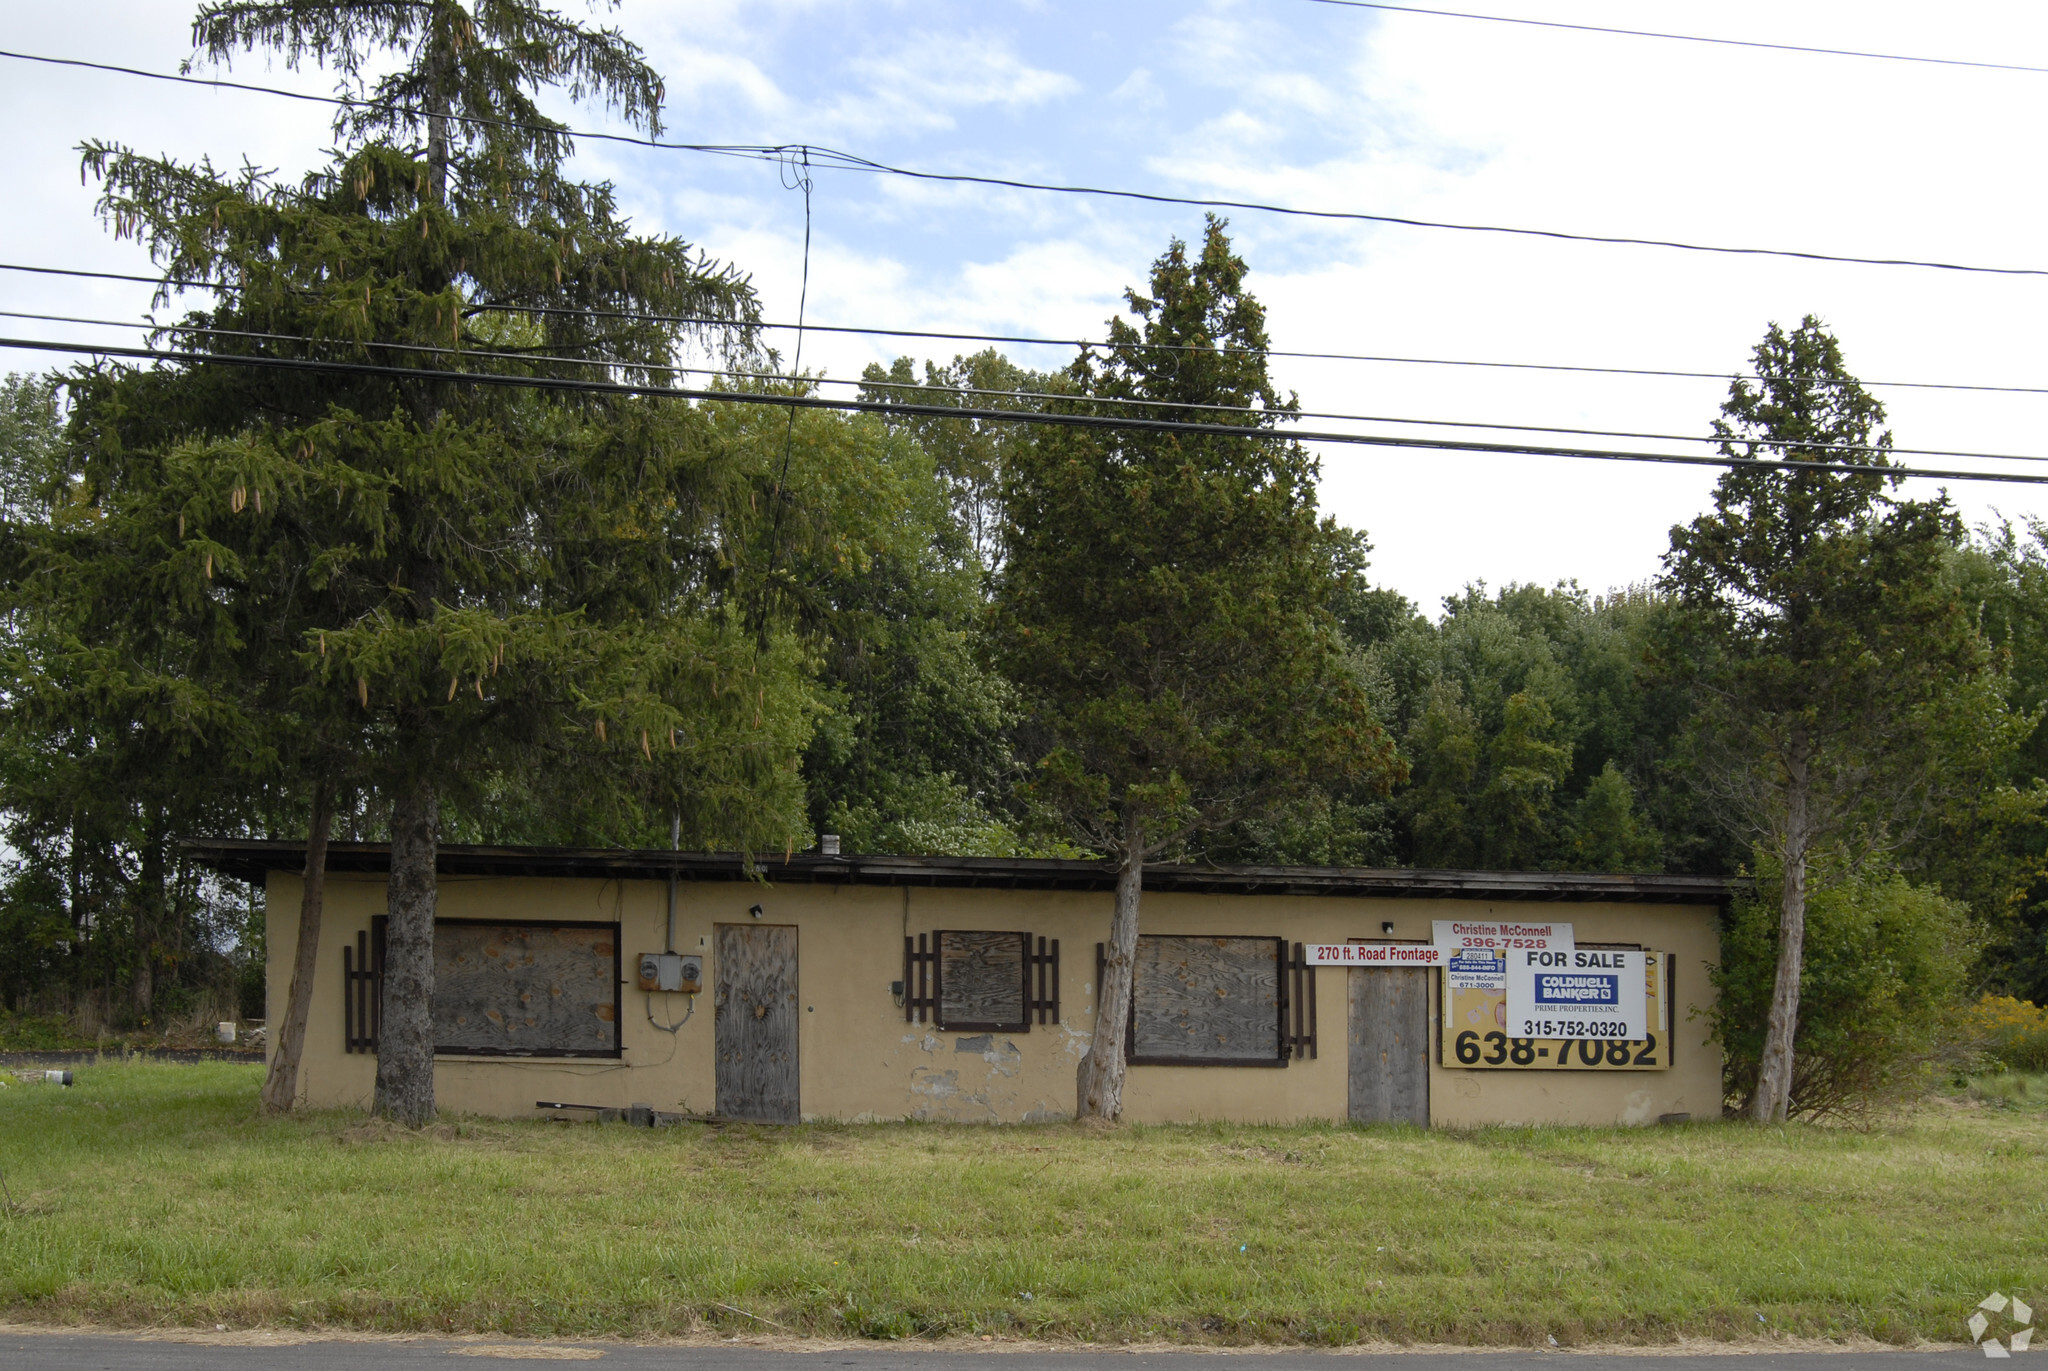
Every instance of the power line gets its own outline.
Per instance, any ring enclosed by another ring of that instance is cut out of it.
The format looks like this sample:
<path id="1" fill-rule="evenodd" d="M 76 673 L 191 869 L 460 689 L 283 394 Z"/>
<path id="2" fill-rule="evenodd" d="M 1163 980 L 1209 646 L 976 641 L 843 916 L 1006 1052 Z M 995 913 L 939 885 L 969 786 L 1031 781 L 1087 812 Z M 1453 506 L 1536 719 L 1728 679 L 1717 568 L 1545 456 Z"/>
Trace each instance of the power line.
<path id="1" fill-rule="evenodd" d="M 1546 372 L 1647 378 L 1766 381 L 1782 378 L 1770 374 L 1432 357 L 1265 349 L 1263 355 L 1273 358 Z M 805 323 L 800 326 L 807 331 L 852 335 L 1082 348 L 1105 350 L 1112 345 L 1092 339 Z M 686 315 L 564 307 L 480 304 L 472 306 L 475 311 L 539 315 L 560 314 L 631 321 L 770 330 L 794 330 L 798 324 Z M 220 292 L 234 289 L 228 284 L 139 274 L 67 269 L 0 262 L 0 270 L 131 282 Z M 2048 394 L 2048 387 L 1991 385 L 1975 383 L 1857 379 L 1860 386 L 2025 395 Z M 1136 343 L 1134 347 L 1150 351 L 1172 351 L 1228 355 L 1251 350 L 1198 344 Z"/>
<path id="2" fill-rule="evenodd" d="M 1433 220 L 1369 212 L 1303 208 L 1253 201 L 1184 196 L 1106 187 L 1069 185 L 981 175 L 925 171 L 895 166 L 838 150 L 807 144 L 757 145 L 688 144 L 643 137 L 576 130 L 561 126 L 448 114 L 453 119 L 482 126 L 523 128 L 573 139 L 597 139 L 667 150 L 687 151 L 782 162 L 801 155 L 814 167 L 866 172 L 936 183 L 980 185 L 1062 195 L 1108 198 L 1147 203 L 1234 210 L 1332 222 L 1368 223 L 1456 232 L 1516 236 L 1599 245 L 1647 247 L 1698 253 L 2025 277 L 2048 277 L 2048 268 L 1990 266 L 1905 257 L 1871 257 L 1804 250 L 1701 243 L 1626 235 L 1597 234 L 1535 227 Z M 347 108 L 383 108 L 418 113 L 399 104 L 320 96 L 239 82 L 171 75 L 115 65 L 0 50 L 0 57 L 333 104 Z"/>
<path id="3" fill-rule="evenodd" d="M 277 96 L 306 103 L 324 104 L 347 109 L 381 109 L 423 117 L 437 115 L 453 122 L 483 127 L 549 133 L 576 139 L 616 142 L 657 149 L 701 152 L 755 158 L 776 150 L 755 145 L 689 144 L 636 135 L 575 130 L 550 122 L 522 121 L 425 109 L 397 102 L 355 99 L 347 96 L 323 95 L 220 78 L 197 77 L 85 60 L 0 50 L 0 58 L 89 70 L 186 85 Z"/>
<path id="4" fill-rule="evenodd" d="M 1310 0 L 1314 3 L 1352 8 L 1508 24 L 1551 29 L 1818 55 L 2040 74 L 2048 74 L 2048 67 L 1814 46 L 1710 36 L 1638 30 L 1521 17 L 1453 11 L 1363 0 Z"/>
<path id="5" fill-rule="evenodd" d="M 1610 450 L 1326 431 L 1296 431 L 1273 435 L 1239 426 L 1187 421 L 1034 410 L 974 409 L 898 402 L 591 381 L 551 377 L 523 377 L 498 373 L 454 372 L 359 363 L 249 355 L 176 353 L 153 349 L 0 337 L 0 348 L 136 358 L 187 365 L 210 363 L 258 369 L 320 372 L 428 382 L 796 408 L 1113 431 L 1156 432 L 1242 440 L 1260 436 L 1374 448 L 1615 461 L 1738 469 L 1783 468 L 1801 471 L 2048 486 L 2048 475 L 1917 468 L 1873 463 L 1817 462 L 1767 462 L 1721 456 Z"/>
<path id="6" fill-rule="evenodd" d="M 1734 440 L 1712 435 L 1598 429 L 1568 426 L 1307 410 L 1276 410 L 1252 406 L 1079 395 L 1072 393 L 810 376 L 801 373 L 752 371 L 439 345 L 363 340 L 179 324 L 162 324 L 0 309 L 0 317 L 74 324 L 317 346 L 338 346 L 523 363 L 581 366 L 646 373 L 676 373 L 809 386 L 830 385 L 1034 401 L 1075 402 L 1155 410 L 1183 410 L 1287 421 L 1316 419 L 1443 428 L 1477 429 L 1672 442 L 1717 444 Z M 2048 456 L 1842 443 L 1807 443 L 1800 450 L 1867 454 L 1882 453 L 2020 462 L 2048 462 Z"/>
<path id="7" fill-rule="evenodd" d="M 1520 226 L 1432 220 L 1366 212 L 1301 208 L 1253 201 L 1178 196 L 1113 188 L 1067 185 L 970 174 L 928 172 L 894 166 L 815 145 L 809 149 L 818 165 L 893 175 L 931 182 L 982 185 L 1068 195 L 1100 197 L 1210 209 L 1229 209 L 1327 221 L 1360 222 L 1471 233 L 1496 234 L 1601 245 L 1650 247 L 1706 254 L 1777 258 L 1856 265 L 1915 268 L 1979 274 L 2030 277 L 2048 277 L 2048 268 L 1983 266 L 1926 259 L 1869 257 L 1802 250 L 1695 243 L 1680 240 L 1589 233 Z"/>
<path id="8" fill-rule="evenodd" d="M 808 286 L 811 258 L 813 182 L 806 157 L 802 162 L 785 169 L 794 173 L 794 184 L 785 176 L 785 187 L 800 190 L 803 198 L 804 218 L 801 283 L 793 367 L 800 375 L 804 336 L 803 324 L 807 310 Z M 785 504 L 784 491 L 793 449 L 794 429 L 797 411 L 793 408 L 788 411 L 780 470 L 771 494 L 775 506 L 770 533 L 769 577 L 773 576 L 779 553 L 779 531 Z"/>

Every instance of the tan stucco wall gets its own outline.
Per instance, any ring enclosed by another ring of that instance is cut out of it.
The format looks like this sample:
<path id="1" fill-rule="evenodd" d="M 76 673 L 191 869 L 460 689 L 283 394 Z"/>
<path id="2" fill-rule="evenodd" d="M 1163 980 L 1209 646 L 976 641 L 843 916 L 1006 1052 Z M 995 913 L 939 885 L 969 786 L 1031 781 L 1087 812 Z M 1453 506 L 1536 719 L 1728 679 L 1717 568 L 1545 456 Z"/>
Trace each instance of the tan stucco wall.
<path id="1" fill-rule="evenodd" d="M 537 1100 L 710 1113 L 713 1109 L 713 925 L 750 922 L 748 906 L 762 904 L 764 922 L 798 927 L 801 1107 L 805 1118 L 1015 1122 L 1072 1117 L 1077 1067 L 1094 1018 L 1094 945 L 1107 934 L 1110 894 L 682 882 L 678 899 L 676 949 L 705 956 L 705 994 L 674 1037 L 648 1024 L 646 998 L 631 985 L 636 954 L 663 948 L 666 888 L 662 882 L 498 877 L 443 877 L 438 912 L 446 918 L 617 920 L 623 928 L 623 1060 L 439 1059 L 436 1090 L 443 1111 L 528 1116 Z M 1643 1123 L 1668 1113 L 1718 1114 L 1721 1060 L 1696 1013 L 1712 1002 L 1707 972 L 1719 953 L 1712 908 L 1705 906 L 1546 903 L 1539 917 L 1573 922 L 1579 942 L 1638 943 L 1673 955 L 1672 1069 L 1657 1072 L 1471 1071 L 1440 1066 L 1431 1022 L 1431 1119 L 1442 1125 L 1520 1122 Z M 902 975 L 902 936 L 943 928 L 1015 929 L 1062 941 L 1061 1022 L 1018 1034 L 968 1035 L 907 1023 L 888 990 Z M 1281 1067 L 1131 1067 L 1125 1113 L 1132 1121 L 1342 1119 L 1347 1115 L 1347 977 L 1379 972 L 1317 970 L 1319 1057 Z M 1381 937 L 1381 921 L 1392 920 L 1396 939 L 1427 939 L 1432 918 L 1535 918 L 1534 906 L 1466 901 L 1147 893 L 1143 905 L 1146 933 L 1269 935 L 1307 943 Z M 385 906 L 385 878 L 331 875 L 300 1091 L 313 1106 L 367 1107 L 373 1091 L 374 1057 L 343 1053 L 342 952 Z M 270 1006 L 281 1018 L 295 952 L 300 877 L 275 872 L 268 881 Z M 666 1023 L 684 1016 L 685 996 L 654 996 L 653 1014 Z"/>

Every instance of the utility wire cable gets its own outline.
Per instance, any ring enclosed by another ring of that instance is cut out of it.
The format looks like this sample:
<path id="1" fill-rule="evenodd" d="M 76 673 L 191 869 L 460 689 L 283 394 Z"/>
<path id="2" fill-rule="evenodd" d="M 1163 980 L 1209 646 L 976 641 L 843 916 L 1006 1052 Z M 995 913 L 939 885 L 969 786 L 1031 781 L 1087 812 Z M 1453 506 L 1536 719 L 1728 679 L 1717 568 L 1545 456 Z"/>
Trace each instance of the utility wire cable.
<path id="1" fill-rule="evenodd" d="M 1112 397 L 1086 397 L 1067 392 L 998 389 L 804 375 L 800 372 L 751 371 L 426 344 L 359 340 L 179 324 L 160 324 L 0 309 L 0 318 L 139 329 L 155 332 L 319 346 L 340 346 L 518 363 L 581 366 L 614 371 L 685 374 L 806 386 L 835 385 L 1007 400 L 1077 402 L 1152 410 L 1175 410 L 1289 421 L 1313 419 L 1445 428 L 1476 429 L 1690 443 L 1720 443 L 1719 436 L 1315 410 L 1272 410 L 1264 407 Z M 2022 462 L 2048 462 L 2048 456 L 1842 443 L 1801 444 L 1802 450 L 1869 454 L 1880 453 Z"/>
<path id="2" fill-rule="evenodd" d="M 1374 448 L 1598 460 L 1741 469 L 1781 466 L 1802 471 L 2048 486 L 2048 474 L 1931 469 L 1879 463 L 1819 462 L 1767 462 L 1726 456 L 1612 450 L 1333 431 L 1293 431 L 1277 433 L 1218 423 L 1051 411 L 962 408 L 891 401 L 677 387 L 474 372 L 456 372 L 360 363 L 239 354 L 188 354 L 139 347 L 97 346 L 53 340 L 0 337 L 0 348 L 135 358 L 188 365 L 217 364 L 259 369 L 326 373 L 439 383 L 522 388 L 563 393 L 587 393 L 949 419 L 973 419 L 1030 426 L 1073 427 L 1101 431 L 1155 432 L 1238 439 L 1263 437 Z"/>
<path id="3" fill-rule="evenodd" d="M 434 114 L 453 122 L 485 127 L 560 134 L 571 138 L 622 143 L 657 149 L 689 151 L 771 160 L 772 149 L 756 145 L 690 144 L 637 135 L 572 129 L 556 123 L 513 120 L 430 110 L 398 102 L 368 100 L 339 95 L 324 95 L 227 79 L 167 73 L 113 64 L 0 49 L 0 58 L 89 70 L 198 87 L 205 87 L 276 96 L 306 103 L 324 104 L 345 109 L 378 109 L 424 117 Z"/>
<path id="4" fill-rule="evenodd" d="M 598 139 L 656 148 L 783 162 L 800 155 L 807 165 L 901 177 L 928 182 L 987 186 L 1044 193 L 1269 214 L 1331 222 L 1357 222 L 1457 232 L 1515 236 L 1598 245 L 1646 247 L 1697 253 L 2023 277 L 2048 277 L 2048 267 L 2002 267 L 1919 258 L 1862 256 L 1805 250 L 1703 243 L 1628 235 L 1590 233 L 1536 227 L 1426 219 L 1369 212 L 1309 208 L 1254 201 L 1176 195 L 1116 188 L 1061 184 L 973 174 L 925 171 L 897 166 L 817 145 L 687 144 L 637 136 L 578 130 L 555 124 L 544 125 L 449 114 L 452 119 L 481 125 L 533 129 L 576 139 Z M 404 105 L 311 94 L 218 79 L 176 76 L 102 63 L 0 50 L 0 58 L 37 62 L 333 104 L 348 108 L 384 108 L 416 113 Z"/>
<path id="5" fill-rule="evenodd" d="M 1267 357 L 1381 364 L 1516 370 L 1647 378 L 1764 381 L 1778 378 L 1756 373 L 1591 365 L 1266 349 Z M 808 321 L 800 326 L 809 332 L 871 336 L 1104 349 L 1111 345 L 1099 340 L 1020 335 L 820 324 Z M 472 311 L 543 315 L 558 313 L 633 321 L 766 330 L 793 330 L 799 324 L 738 320 L 714 317 L 562 307 L 483 304 L 471 305 Z M 227 284 L 141 274 L 92 271 L 0 262 L 0 270 L 123 281 L 223 292 L 233 289 Z M 2026 395 L 2048 394 L 2048 386 L 1858 379 L 1861 386 Z M 1229 354 L 1247 350 L 1198 344 L 1139 343 L 1131 345 L 1149 350 Z"/>
<path id="6" fill-rule="evenodd" d="M 804 226 L 800 296 L 792 370 L 801 376 L 801 356 L 804 338 L 803 323 L 807 308 L 808 280 L 811 253 L 812 219 L 811 199 L 813 184 L 806 156 L 801 163 L 793 162 L 785 167 L 784 188 L 800 190 L 803 198 Z M 775 508 L 771 524 L 768 576 L 772 578 L 779 552 L 779 530 L 785 503 L 784 493 L 793 446 L 793 437 L 797 411 L 792 407 L 788 412 L 781 466 L 772 492 Z M 794 173 L 794 182 L 788 179 L 788 173 Z"/>
<path id="7" fill-rule="evenodd" d="M 1397 13 L 1499 23 L 1549 29 L 1817 55 L 2039 74 L 2048 74 L 2048 67 L 1996 62 L 1794 44 L 1703 35 L 1684 34 L 1593 25 L 1523 17 L 1446 10 L 1365 0 L 1310 0 L 1325 5 Z"/>
<path id="8" fill-rule="evenodd" d="M 809 150 L 819 165 L 905 177 L 929 182 L 981 185 L 1055 194 L 1109 198 L 1211 209 L 1228 209 L 1326 221 L 1373 223 L 1460 232 L 1505 235 L 1601 245 L 1649 247 L 1700 253 L 2025 277 L 2048 277 L 2048 268 L 1991 266 L 1906 257 L 1873 257 L 1779 248 L 1709 244 L 1638 236 L 1598 234 L 1535 227 L 1425 219 L 1367 212 L 1306 208 L 1253 201 L 1184 196 L 1104 187 L 1070 185 L 982 175 L 918 171 L 814 146 Z"/>

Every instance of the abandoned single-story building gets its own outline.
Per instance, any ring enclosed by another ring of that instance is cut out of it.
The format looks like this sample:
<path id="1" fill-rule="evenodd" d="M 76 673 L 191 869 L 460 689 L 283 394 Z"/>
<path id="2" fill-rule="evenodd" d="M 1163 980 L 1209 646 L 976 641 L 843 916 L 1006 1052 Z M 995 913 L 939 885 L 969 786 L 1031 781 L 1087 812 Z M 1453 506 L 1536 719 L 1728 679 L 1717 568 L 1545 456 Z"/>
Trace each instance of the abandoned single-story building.
<path id="1" fill-rule="evenodd" d="M 448 846 L 441 848 L 433 1005 L 442 1110 L 515 1117 L 562 1105 L 773 1121 L 922 1119 L 1014 1123 L 1072 1118 L 1078 1063 L 1090 1040 L 1115 874 L 1107 862 L 806 854 L 749 864 L 734 855 Z M 1706 1029 L 1726 881 L 1700 877 L 1159 865 L 1147 869 L 1130 1023 L 1125 1115 L 1134 1121 L 1351 1119 L 1455 1126 L 1518 1122 L 1640 1123 L 1720 1112 L 1722 1060 Z M 332 845 L 317 977 L 299 1085 L 312 1106 L 366 1106 L 373 1094 L 388 849 L 379 844 Z M 305 849 L 291 842 L 209 841 L 191 845 L 200 861 L 265 889 L 271 1016 L 283 1014 L 294 958 Z"/>

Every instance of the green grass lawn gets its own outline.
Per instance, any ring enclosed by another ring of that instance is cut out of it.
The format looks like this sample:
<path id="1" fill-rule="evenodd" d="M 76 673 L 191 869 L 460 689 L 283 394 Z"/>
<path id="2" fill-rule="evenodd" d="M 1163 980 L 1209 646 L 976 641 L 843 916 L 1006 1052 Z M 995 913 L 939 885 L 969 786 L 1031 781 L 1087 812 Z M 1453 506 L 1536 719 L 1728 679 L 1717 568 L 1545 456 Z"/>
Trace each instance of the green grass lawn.
<path id="1" fill-rule="evenodd" d="M 1995 1287 L 2048 1308 L 2048 1120 L 2037 1089 L 1930 1105 L 1865 1130 L 1704 1123 L 1653 1129 L 1499 1129 L 1438 1133 L 1328 1126 L 998 1127 L 927 1125 L 677 1128 L 459 1120 L 417 1136 L 335 1112 L 275 1121 L 257 1116 L 255 1066 L 140 1064 L 82 1068 L 75 1088 L 9 1082 L 0 1092 L 0 1162 L 14 1205 L 0 1221 L 0 1317 L 23 1321 L 317 1326 L 529 1335 L 661 1335 L 720 1330 L 876 1337 L 969 1336 L 1341 1343 L 1378 1340 L 1536 1345 L 1793 1335 L 1956 1341 L 1972 1305 Z"/>

